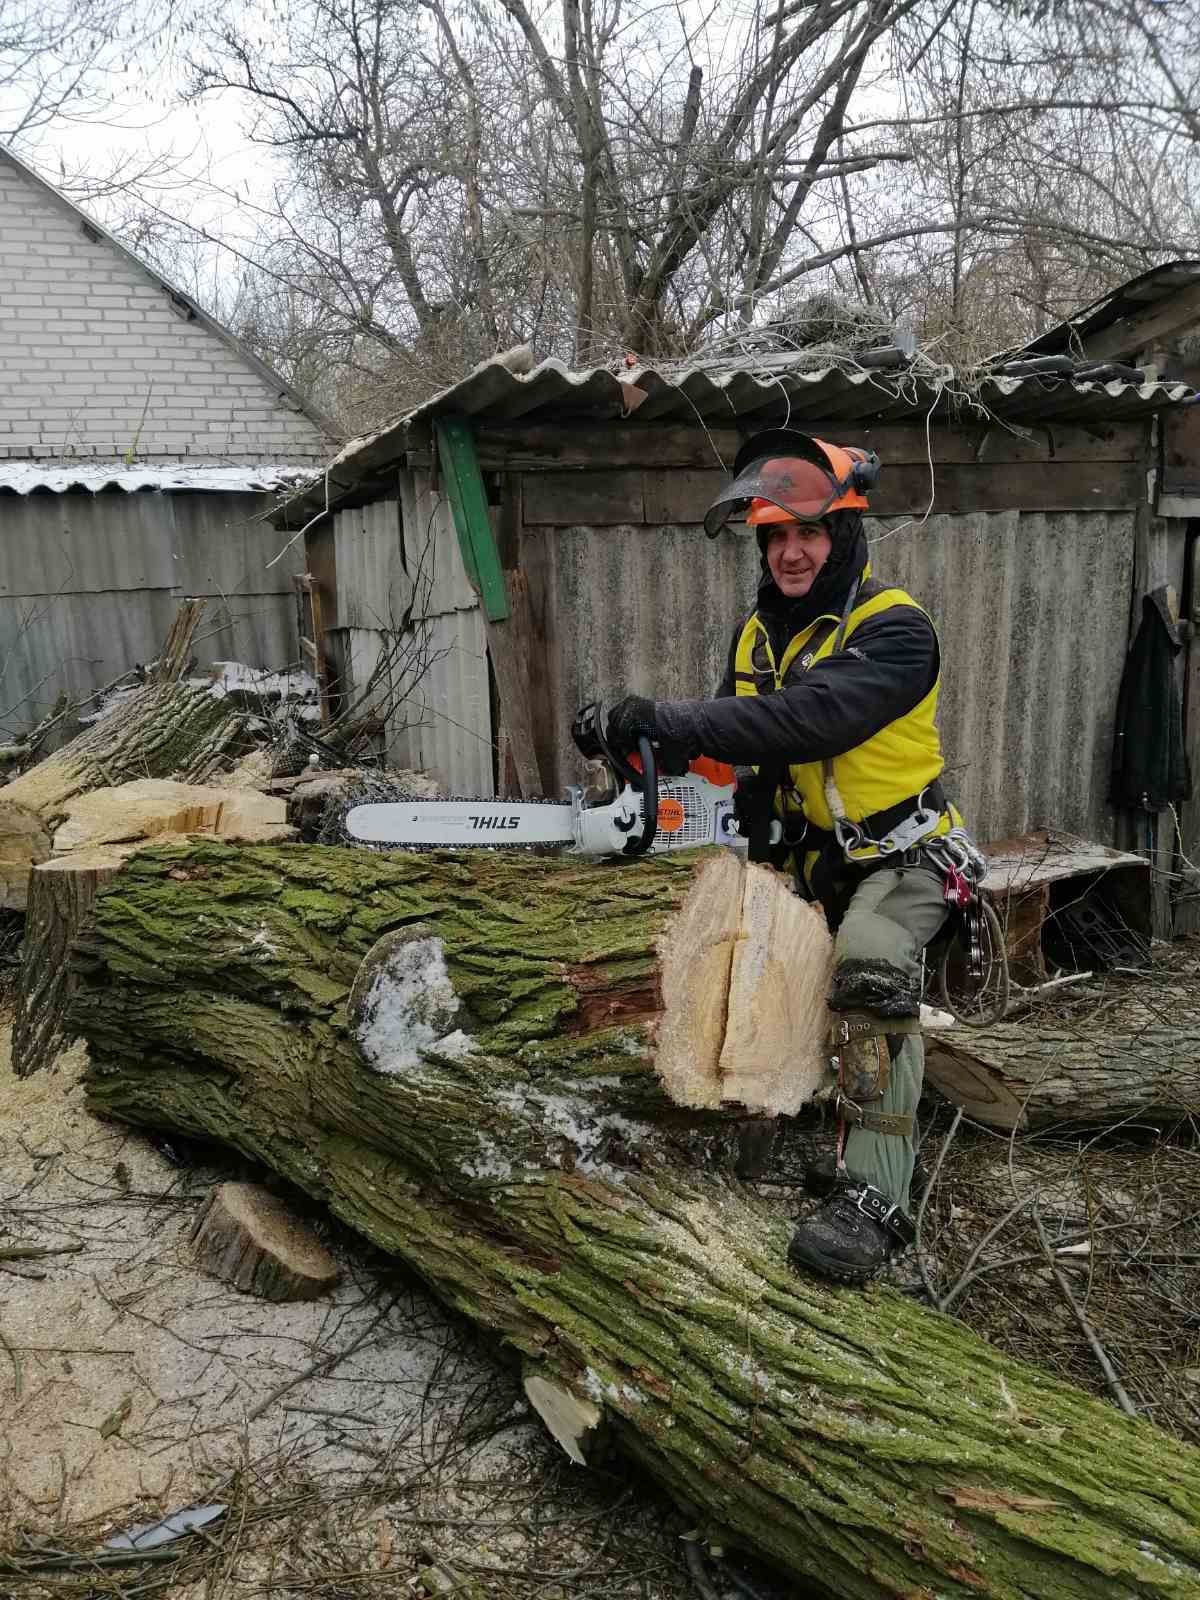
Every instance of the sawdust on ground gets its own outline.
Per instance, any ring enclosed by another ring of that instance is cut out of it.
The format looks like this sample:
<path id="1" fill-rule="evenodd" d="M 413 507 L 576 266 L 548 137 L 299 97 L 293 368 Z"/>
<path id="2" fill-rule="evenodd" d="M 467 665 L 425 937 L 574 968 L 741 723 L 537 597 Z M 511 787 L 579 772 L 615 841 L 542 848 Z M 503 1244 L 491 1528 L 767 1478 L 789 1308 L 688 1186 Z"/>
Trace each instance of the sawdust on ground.
<path id="1" fill-rule="evenodd" d="M 245 1461 L 286 1455 L 310 1474 L 357 1470 L 409 1425 L 460 1330 L 408 1284 L 385 1285 L 347 1255 L 345 1239 L 328 1239 L 346 1270 L 338 1290 L 316 1303 L 280 1305 L 258 1301 L 202 1275 L 190 1258 L 187 1235 L 210 1184 L 230 1176 L 229 1170 L 174 1166 L 146 1136 L 88 1114 L 80 1080 L 86 1057 L 82 1044 L 63 1053 L 54 1069 L 23 1080 L 12 1075 L 7 1027 L 0 1043 L 0 1509 L 0 1545 L 6 1519 L 28 1533 L 93 1523 L 98 1527 L 188 1504 Z M 449 1395 L 508 1384 L 481 1352 L 457 1351 Z M 266 1404 L 276 1391 L 366 1336 L 360 1348 Z M 11 1252 L 29 1247 L 61 1253 L 21 1259 Z"/>

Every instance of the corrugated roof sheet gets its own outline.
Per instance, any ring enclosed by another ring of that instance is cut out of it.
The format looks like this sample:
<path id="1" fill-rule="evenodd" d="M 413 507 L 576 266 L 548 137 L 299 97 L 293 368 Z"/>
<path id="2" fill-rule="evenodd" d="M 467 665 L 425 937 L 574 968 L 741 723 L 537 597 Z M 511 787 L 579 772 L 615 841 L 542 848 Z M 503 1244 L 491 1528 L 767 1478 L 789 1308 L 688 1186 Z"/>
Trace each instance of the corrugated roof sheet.
<path id="1" fill-rule="evenodd" d="M 832 365 L 815 370 L 778 365 L 778 354 L 766 361 L 712 362 L 661 372 L 651 367 L 636 367 L 618 375 L 602 368 L 574 372 L 553 358 L 520 375 L 495 359 L 375 434 L 354 440 L 284 509 L 285 520 L 293 526 L 333 507 L 396 464 L 435 416 L 453 413 L 492 423 L 583 420 L 721 425 L 745 419 L 753 426 L 890 423 L 920 419 L 979 421 L 992 417 L 1023 424 L 1107 422 L 1134 419 L 1196 398 L 1187 384 L 1176 382 L 1079 381 L 1063 375 L 986 376 L 971 383 L 931 372 Z"/>
<path id="2" fill-rule="evenodd" d="M 298 485 L 311 476 L 308 468 L 267 463 L 240 463 L 236 465 L 199 465 L 187 463 L 148 464 L 102 463 L 70 464 L 36 461 L 0 460 L 0 490 L 22 495 L 45 491 L 51 493 L 159 490 L 184 490 L 231 493 L 277 490 Z"/>

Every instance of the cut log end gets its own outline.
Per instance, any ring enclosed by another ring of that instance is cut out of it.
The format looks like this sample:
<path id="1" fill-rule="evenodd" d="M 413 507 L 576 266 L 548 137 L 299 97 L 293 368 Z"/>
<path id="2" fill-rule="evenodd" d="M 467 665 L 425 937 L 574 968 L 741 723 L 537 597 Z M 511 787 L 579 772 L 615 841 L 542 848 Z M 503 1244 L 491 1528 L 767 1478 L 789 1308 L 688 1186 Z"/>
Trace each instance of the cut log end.
<path id="1" fill-rule="evenodd" d="M 1000 1074 L 965 1052 L 932 1043 L 927 1050 L 926 1072 L 930 1081 L 952 1104 L 961 1107 L 966 1116 L 987 1126 L 1003 1130 L 1022 1129 L 1028 1125 L 1027 1110 Z"/>
<path id="2" fill-rule="evenodd" d="M 663 1008 L 655 1067 L 669 1095 L 679 1105 L 700 1109 L 740 1104 L 756 1112 L 793 1114 L 813 1097 L 826 1072 L 827 995 L 833 946 L 822 913 L 795 896 L 785 878 L 766 866 L 742 864 L 731 852 L 720 852 L 698 872 L 688 896 L 660 943 Z"/>
<path id="3" fill-rule="evenodd" d="M 309 1228 L 292 1215 L 274 1195 L 254 1184 L 228 1183 L 213 1189 L 193 1228 L 191 1240 L 197 1259 L 206 1271 L 242 1291 L 275 1302 L 305 1301 L 320 1297 L 339 1281 L 340 1269 Z"/>

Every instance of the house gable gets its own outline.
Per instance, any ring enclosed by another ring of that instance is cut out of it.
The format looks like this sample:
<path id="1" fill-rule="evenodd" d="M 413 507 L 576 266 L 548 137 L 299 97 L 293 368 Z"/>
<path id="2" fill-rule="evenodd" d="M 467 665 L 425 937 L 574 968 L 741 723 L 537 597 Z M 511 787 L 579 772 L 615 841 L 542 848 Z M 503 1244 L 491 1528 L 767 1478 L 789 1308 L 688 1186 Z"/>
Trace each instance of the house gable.
<path id="1" fill-rule="evenodd" d="M 0 150 L 0 457 L 45 458 L 252 460 L 302 464 L 323 462 L 331 448 L 330 430 L 302 399 L 215 321 L 163 280 L 4 149 Z"/>

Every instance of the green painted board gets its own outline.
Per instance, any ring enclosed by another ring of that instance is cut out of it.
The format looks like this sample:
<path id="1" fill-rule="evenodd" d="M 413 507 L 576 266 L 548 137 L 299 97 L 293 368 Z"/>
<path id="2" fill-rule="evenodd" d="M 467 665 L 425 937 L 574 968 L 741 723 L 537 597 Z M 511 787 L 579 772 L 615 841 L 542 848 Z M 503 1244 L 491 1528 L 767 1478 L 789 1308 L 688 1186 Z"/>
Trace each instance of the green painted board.
<path id="1" fill-rule="evenodd" d="M 462 557 L 468 576 L 480 595 L 486 616 L 491 622 L 506 619 L 510 614 L 506 584 L 489 516 L 486 495 L 477 459 L 472 428 L 466 418 L 444 417 L 434 421 L 439 461 L 450 502 Z"/>

